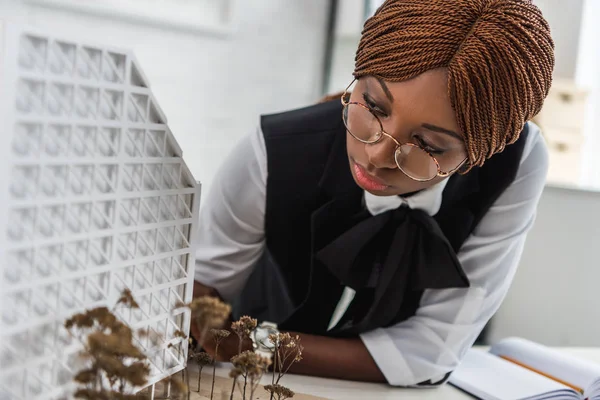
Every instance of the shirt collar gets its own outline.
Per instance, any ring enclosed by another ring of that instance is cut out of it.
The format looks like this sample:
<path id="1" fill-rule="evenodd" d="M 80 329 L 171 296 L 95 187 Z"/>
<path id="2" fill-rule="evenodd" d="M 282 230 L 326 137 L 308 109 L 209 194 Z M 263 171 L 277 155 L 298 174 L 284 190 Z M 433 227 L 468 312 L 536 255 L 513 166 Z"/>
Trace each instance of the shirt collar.
<path id="1" fill-rule="evenodd" d="M 395 196 L 376 196 L 364 190 L 365 203 L 367 208 L 372 215 L 376 215 L 399 207 L 404 204 L 408 205 L 412 209 L 419 209 L 424 211 L 431 216 L 434 216 L 440 209 L 442 201 L 442 193 L 449 179 L 445 179 L 438 183 L 409 197 Z"/>

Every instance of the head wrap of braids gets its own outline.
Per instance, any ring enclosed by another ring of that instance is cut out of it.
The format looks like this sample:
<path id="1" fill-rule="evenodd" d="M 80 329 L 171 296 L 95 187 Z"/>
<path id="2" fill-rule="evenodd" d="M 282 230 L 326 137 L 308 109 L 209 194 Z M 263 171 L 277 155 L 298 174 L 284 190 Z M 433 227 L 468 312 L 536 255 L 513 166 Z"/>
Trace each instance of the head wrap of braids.
<path id="1" fill-rule="evenodd" d="M 387 0 L 378 9 L 374 15 L 365 22 L 355 59 L 354 77 L 375 76 L 390 82 L 407 80 L 429 70 L 442 67 L 447 69 L 449 97 L 459 126 L 464 136 L 470 167 L 483 165 L 484 161 L 517 140 L 525 123 L 540 111 L 551 84 L 554 65 L 554 46 L 549 27 L 540 10 L 529 0 Z"/>

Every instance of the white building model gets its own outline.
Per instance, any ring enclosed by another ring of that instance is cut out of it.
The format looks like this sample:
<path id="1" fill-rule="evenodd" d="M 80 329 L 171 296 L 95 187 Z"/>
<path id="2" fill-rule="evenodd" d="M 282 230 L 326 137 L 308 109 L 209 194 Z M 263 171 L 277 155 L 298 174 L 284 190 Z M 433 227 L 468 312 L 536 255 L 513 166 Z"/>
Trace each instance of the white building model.
<path id="1" fill-rule="evenodd" d="M 182 154 L 151 91 L 139 64 L 130 52 L 57 38 L 21 27 L 0 24 L 0 122 L 2 137 L 0 149 L 0 231 L 1 262 L 0 267 L 0 399 L 63 399 L 73 387 L 72 353 L 79 347 L 62 326 L 65 319 L 77 312 L 101 305 L 113 306 L 124 288 L 130 288 L 141 307 L 133 312 L 129 309 L 119 315 L 135 330 L 148 327 L 165 340 L 157 347 L 143 340 L 138 345 L 147 352 L 152 364 L 151 384 L 184 368 L 187 356 L 187 342 L 173 335 L 177 329 L 189 332 L 189 313 L 183 311 L 178 315 L 171 311 L 176 303 L 191 301 L 193 277 L 193 239 L 201 190 L 182 159 Z"/>

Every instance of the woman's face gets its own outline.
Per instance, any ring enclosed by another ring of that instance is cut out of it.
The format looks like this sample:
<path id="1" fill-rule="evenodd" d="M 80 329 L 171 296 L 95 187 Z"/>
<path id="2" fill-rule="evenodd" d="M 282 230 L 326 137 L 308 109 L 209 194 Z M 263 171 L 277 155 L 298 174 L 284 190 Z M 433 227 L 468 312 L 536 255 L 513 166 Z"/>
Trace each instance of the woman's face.
<path id="1" fill-rule="evenodd" d="M 384 131 L 401 143 L 412 143 L 418 145 L 435 157 L 443 173 L 453 170 L 463 162 L 467 156 L 463 136 L 458 127 L 447 91 L 447 77 L 445 69 L 435 69 L 422 74 L 410 80 L 399 82 L 385 82 L 373 77 L 363 77 L 357 81 L 350 97 L 350 101 L 365 104 L 380 119 Z M 384 135 L 377 143 L 367 144 L 360 142 L 347 133 L 347 148 L 352 175 L 359 186 L 375 195 L 381 196 L 405 194 L 425 189 L 446 178 L 437 176 L 432 180 L 421 182 L 415 180 L 406 175 L 398 168 L 394 156 L 396 143 Z M 426 158 L 416 158 L 427 162 Z"/>

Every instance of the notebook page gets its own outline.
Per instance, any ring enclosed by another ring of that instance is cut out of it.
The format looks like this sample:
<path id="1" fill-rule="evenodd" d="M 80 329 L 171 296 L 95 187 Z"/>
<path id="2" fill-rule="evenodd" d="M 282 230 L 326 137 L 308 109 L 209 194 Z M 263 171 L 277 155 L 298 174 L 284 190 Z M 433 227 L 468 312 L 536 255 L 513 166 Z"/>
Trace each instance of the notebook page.
<path id="1" fill-rule="evenodd" d="M 600 400 L 600 379 L 599 379 L 584 393 L 584 397 L 588 398 L 590 400 Z"/>
<path id="2" fill-rule="evenodd" d="M 573 390 L 549 379 L 481 350 L 470 349 L 467 353 L 458 367 L 451 375 L 449 381 L 452 385 L 456 386 L 473 395 L 484 400 L 548 399 L 580 399 L 580 395 Z"/>
<path id="3" fill-rule="evenodd" d="M 490 352 L 499 356 L 507 357 L 526 366 L 534 369 L 566 384 L 578 390 L 583 391 L 588 390 L 600 376 L 600 365 L 584 360 L 578 359 L 543 345 L 521 338 L 507 338 L 499 342 L 491 347 Z"/>

